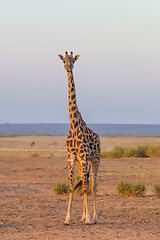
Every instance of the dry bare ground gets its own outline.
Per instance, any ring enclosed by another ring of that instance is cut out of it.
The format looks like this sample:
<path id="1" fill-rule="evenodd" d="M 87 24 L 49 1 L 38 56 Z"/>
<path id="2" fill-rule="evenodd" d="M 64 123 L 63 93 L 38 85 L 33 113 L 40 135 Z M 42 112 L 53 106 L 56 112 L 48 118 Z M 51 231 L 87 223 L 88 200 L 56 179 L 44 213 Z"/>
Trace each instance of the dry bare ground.
<path id="1" fill-rule="evenodd" d="M 1 194 L 0 203 L 0 239 L 60 239 L 142 239 L 160 239 L 160 200 L 155 194 L 153 188 L 155 184 L 160 183 L 160 158 L 146 159 L 102 159 L 99 171 L 98 180 L 97 205 L 99 220 L 99 224 L 86 226 L 80 222 L 83 206 L 83 197 L 75 195 L 73 205 L 71 226 L 65 226 L 63 224 L 67 210 L 68 200 L 68 195 L 55 195 L 53 188 L 58 181 L 62 183 L 67 182 L 68 174 L 66 154 L 64 150 L 65 146 L 62 140 L 56 145 L 57 149 L 52 146 L 44 147 L 41 140 L 38 137 L 41 148 L 37 148 L 31 149 L 24 146 L 25 142 L 20 146 L 15 143 L 15 139 L 10 141 L 14 141 L 14 147 L 3 144 L 6 139 L 1 140 L 0 159 L 0 190 Z M 125 198 L 118 196 L 116 186 L 120 181 L 141 182 L 145 183 L 147 190 L 145 197 L 137 198 Z M 93 206 L 92 197 L 89 197 L 89 209 L 92 217 L 93 211 Z M 14 148 L 18 150 L 7 151 Z M 48 143 L 51 140 L 47 138 Z M 107 139 L 105 142 L 107 146 Z"/>

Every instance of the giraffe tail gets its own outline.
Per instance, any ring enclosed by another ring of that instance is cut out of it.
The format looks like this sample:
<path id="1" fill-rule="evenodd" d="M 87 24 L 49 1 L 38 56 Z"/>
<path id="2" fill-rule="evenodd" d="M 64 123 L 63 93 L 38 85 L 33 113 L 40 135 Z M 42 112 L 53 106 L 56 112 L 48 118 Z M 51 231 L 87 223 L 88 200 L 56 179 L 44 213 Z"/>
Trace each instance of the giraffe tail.
<path id="1" fill-rule="evenodd" d="M 76 185 L 74 189 L 74 191 L 80 186 L 82 186 L 82 180 L 80 180 Z M 90 169 L 90 168 L 91 167 L 89 163 L 89 168 L 87 174 L 87 179 L 89 179 Z"/>

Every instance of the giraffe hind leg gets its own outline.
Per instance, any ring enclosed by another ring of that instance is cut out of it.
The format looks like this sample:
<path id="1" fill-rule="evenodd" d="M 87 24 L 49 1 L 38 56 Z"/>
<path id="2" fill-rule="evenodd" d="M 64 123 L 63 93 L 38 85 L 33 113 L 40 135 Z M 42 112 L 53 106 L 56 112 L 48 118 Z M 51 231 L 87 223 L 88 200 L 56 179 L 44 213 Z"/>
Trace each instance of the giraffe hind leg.
<path id="1" fill-rule="evenodd" d="M 83 212 L 82 217 L 80 221 L 81 222 L 85 222 L 86 224 L 90 224 L 90 217 L 88 209 L 87 193 L 88 185 L 88 181 L 90 169 L 90 164 L 88 169 L 88 165 L 83 159 L 82 163 L 81 161 L 78 161 L 77 163 L 81 177 L 82 180 L 76 185 L 75 189 L 80 185 L 82 184 L 82 189 L 84 193 L 84 199 Z"/>
<path id="2" fill-rule="evenodd" d="M 92 162 L 91 170 L 92 174 L 92 191 L 93 195 L 94 209 L 93 218 L 93 222 L 94 224 L 98 223 L 98 217 L 96 211 L 96 182 L 98 170 L 99 164 L 99 159 L 94 159 L 96 160 Z"/>
<path id="3" fill-rule="evenodd" d="M 84 206 L 83 211 L 82 220 L 86 222 L 85 223 L 86 225 L 90 225 L 91 224 L 90 220 L 90 216 L 88 206 L 87 192 L 88 190 L 88 175 L 87 171 L 88 169 L 88 165 L 85 161 L 85 165 L 83 162 L 82 167 L 82 187 L 84 194 Z"/>

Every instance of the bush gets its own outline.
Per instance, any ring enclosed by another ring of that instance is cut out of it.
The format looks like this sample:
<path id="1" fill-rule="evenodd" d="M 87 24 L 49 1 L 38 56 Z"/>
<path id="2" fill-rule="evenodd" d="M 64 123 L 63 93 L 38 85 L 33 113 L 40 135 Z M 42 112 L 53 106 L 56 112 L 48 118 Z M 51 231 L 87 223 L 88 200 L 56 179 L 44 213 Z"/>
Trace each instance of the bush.
<path id="1" fill-rule="evenodd" d="M 124 156 L 122 157 L 130 158 L 131 157 L 135 157 L 135 149 L 130 147 L 126 147 L 125 149 L 124 147 Z"/>
<path id="2" fill-rule="evenodd" d="M 54 192 L 58 195 L 65 194 L 69 192 L 70 185 L 69 184 L 57 183 L 56 187 L 54 188 Z M 82 184 L 80 186 L 79 185 L 75 191 L 75 193 L 77 193 L 79 195 L 83 195 Z M 91 195 L 92 193 L 92 183 L 93 182 L 89 181 L 88 190 L 88 195 Z M 79 176 L 77 176 L 75 182 L 75 186 L 81 181 L 81 177 Z M 96 185 L 97 187 L 97 184 Z"/>
<path id="3" fill-rule="evenodd" d="M 33 153 L 32 152 L 31 157 L 38 157 L 40 155 L 37 153 Z"/>
<path id="4" fill-rule="evenodd" d="M 145 145 L 147 146 L 137 146 L 135 149 L 135 157 L 138 158 L 148 158 L 149 157 L 147 153 L 149 146 Z"/>
<path id="5" fill-rule="evenodd" d="M 160 184 L 158 184 L 154 186 L 154 188 L 158 197 L 160 197 Z"/>
<path id="6" fill-rule="evenodd" d="M 149 156 L 150 157 L 160 157 L 160 146 L 149 146 L 147 152 L 147 153 Z"/>
<path id="7" fill-rule="evenodd" d="M 69 192 L 69 184 L 67 184 L 63 183 L 65 184 L 57 183 L 56 188 L 55 186 L 54 191 L 57 195 L 64 194 L 65 194 Z"/>
<path id="8" fill-rule="evenodd" d="M 101 158 L 108 158 L 108 152 L 104 151 L 106 152 L 101 152 Z"/>
<path id="9" fill-rule="evenodd" d="M 120 147 L 116 147 L 112 150 L 114 151 L 109 152 L 108 155 L 110 158 L 120 158 L 124 156 L 124 148 Z"/>
<path id="10" fill-rule="evenodd" d="M 141 183 L 136 184 L 132 183 L 123 182 L 121 181 L 117 186 L 118 191 L 119 195 L 123 196 L 134 197 L 139 197 L 144 196 L 145 192 L 145 185 Z"/>
<path id="11" fill-rule="evenodd" d="M 79 185 L 75 191 L 75 193 L 77 193 L 79 195 L 83 195 L 82 185 L 80 185 L 80 187 Z M 88 191 L 88 195 L 92 195 L 92 184 L 91 180 L 89 180 Z M 81 177 L 79 176 L 77 176 L 75 182 L 75 187 L 79 182 L 80 180 L 81 182 Z"/>
<path id="12" fill-rule="evenodd" d="M 133 158 L 131 157 L 140 158 L 156 157 L 160 157 L 160 146 L 151 146 L 146 145 L 142 146 L 136 146 L 135 148 L 127 147 L 115 147 L 112 151 L 108 152 L 101 152 L 101 158 Z"/>

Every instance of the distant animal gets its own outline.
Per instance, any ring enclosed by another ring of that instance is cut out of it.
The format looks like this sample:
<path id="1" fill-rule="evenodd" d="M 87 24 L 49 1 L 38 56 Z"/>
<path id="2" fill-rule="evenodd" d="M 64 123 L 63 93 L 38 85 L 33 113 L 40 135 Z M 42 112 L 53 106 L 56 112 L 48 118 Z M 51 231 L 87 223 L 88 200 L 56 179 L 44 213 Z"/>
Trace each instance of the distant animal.
<path id="1" fill-rule="evenodd" d="M 50 142 L 49 145 L 52 146 L 57 146 L 59 144 L 56 142 Z"/>
<path id="2" fill-rule="evenodd" d="M 67 51 L 64 58 L 62 55 L 59 55 L 60 59 L 64 62 L 64 66 L 67 72 L 68 77 L 69 95 L 69 105 L 70 125 L 70 129 L 68 137 L 66 142 L 68 155 L 68 165 L 70 172 L 70 192 L 69 199 L 68 210 L 64 224 L 69 226 L 71 218 L 71 209 L 74 191 L 78 186 L 74 187 L 74 176 L 75 162 L 77 163 L 81 177 L 82 188 L 84 193 L 84 204 L 83 213 L 81 221 L 85 222 L 85 224 L 91 224 L 89 212 L 88 207 L 87 194 L 89 171 L 91 166 L 92 180 L 92 189 L 93 193 L 94 207 L 93 222 L 97 223 L 98 219 L 96 211 L 96 180 L 99 166 L 100 162 L 100 140 L 98 135 L 88 128 L 85 122 L 82 118 L 81 114 L 78 109 L 76 101 L 76 96 L 74 80 L 73 76 L 73 72 L 72 72 L 75 61 L 79 59 L 80 55 L 73 56 L 73 51 L 69 56 Z"/>
<path id="3" fill-rule="evenodd" d="M 35 143 L 34 141 L 30 143 L 31 148 L 32 147 L 36 144 Z"/>

